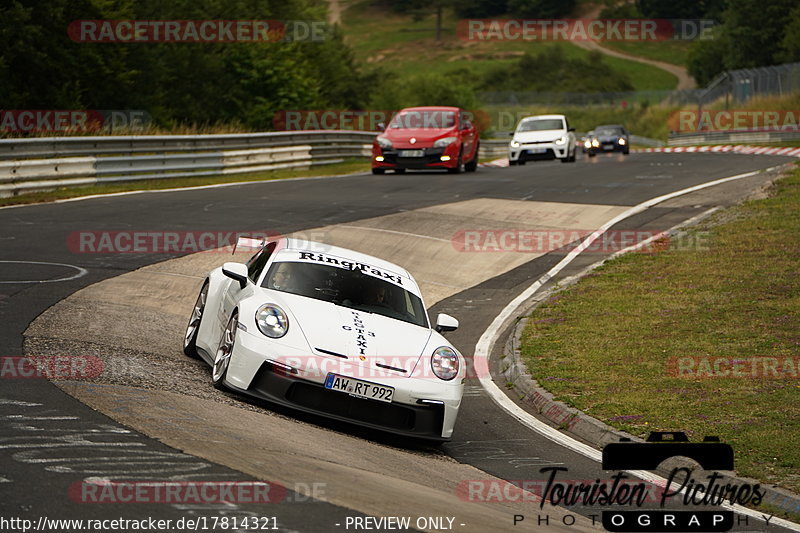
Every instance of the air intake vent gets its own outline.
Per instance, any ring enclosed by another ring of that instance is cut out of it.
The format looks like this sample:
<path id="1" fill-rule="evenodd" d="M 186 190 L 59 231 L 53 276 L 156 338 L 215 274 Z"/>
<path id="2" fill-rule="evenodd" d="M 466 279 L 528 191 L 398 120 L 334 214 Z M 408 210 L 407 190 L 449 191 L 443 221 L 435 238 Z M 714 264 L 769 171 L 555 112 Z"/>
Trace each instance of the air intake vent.
<path id="1" fill-rule="evenodd" d="M 407 370 L 404 369 L 391 366 L 378 363 L 376 363 L 376 366 L 386 369 L 391 370 L 402 373 L 407 373 Z"/>
<path id="2" fill-rule="evenodd" d="M 347 359 L 348 357 L 346 355 L 327 350 L 323 349 L 317 347 L 316 350 L 320 352 L 325 354 L 334 356 Z"/>

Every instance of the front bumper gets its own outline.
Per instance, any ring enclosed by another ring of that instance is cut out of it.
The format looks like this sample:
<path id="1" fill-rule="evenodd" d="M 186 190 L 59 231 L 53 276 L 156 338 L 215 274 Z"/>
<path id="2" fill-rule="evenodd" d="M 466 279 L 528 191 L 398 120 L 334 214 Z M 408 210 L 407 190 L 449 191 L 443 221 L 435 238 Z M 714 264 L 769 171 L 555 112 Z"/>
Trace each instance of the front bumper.
<path id="1" fill-rule="evenodd" d="M 612 152 L 624 152 L 628 151 L 628 144 L 621 144 L 616 140 L 605 141 L 601 141 L 598 147 L 594 147 L 593 149 L 595 153 Z"/>
<path id="2" fill-rule="evenodd" d="M 395 169 L 444 169 L 455 168 L 458 163 L 458 149 L 452 149 L 456 142 L 446 147 L 429 148 L 385 149 L 373 152 L 372 164 L 372 168 Z M 402 157 L 400 153 L 406 150 L 422 150 L 424 155 L 416 157 Z M 382 161 L 375 160 L 378 156 L 383 157 Z M 446 156 L 448 160 L 442 162 L 442 156 Z"/>
<path id="3" fill-rule="evenodd" d="M 226 385 L 239 392 L 291 408 L 337 420 L 405 436 L 443 441 L 450 440 L 462 398 L 463 386 L 457 378 L 457 383 L 407 377 L 342 362 L 336 358 L 308 354 L 288 353 L 283 347 L 280 354 L 268 355 L 273 349 L 270 341 L 256 335 L 240 331 L 237 335 L 234 350 L 226 378 Z M 356 397 L 342 392 L 326 389 L 323 384 L 329 372 L 381 384 L 395 389 L 393 402 L 389 403 Z M 289 364 L 297 373 L 290 372 L 275 362 Z"/>
<path id="4" fill-rule="evenodd" d="M 548 143 L 538 143 L 534 144 L 522 144 L 517 147 L 509 147 L 509 161 L 528 161 L 543 160 L 562 159 L 568 157 L 569 143 L 562 144 Z"/>

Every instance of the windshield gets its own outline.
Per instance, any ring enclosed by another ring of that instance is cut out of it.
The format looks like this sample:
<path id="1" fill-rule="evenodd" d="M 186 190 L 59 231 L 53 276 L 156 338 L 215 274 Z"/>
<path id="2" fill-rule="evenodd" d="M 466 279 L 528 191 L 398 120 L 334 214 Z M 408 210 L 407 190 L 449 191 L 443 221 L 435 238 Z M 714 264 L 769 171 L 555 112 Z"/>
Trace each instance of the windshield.
<path id="1" fill-rule="evenodd" d="M 328 265 L 324 265 L 301 262 L 275 262 L 270 268 L 261 286 L 268 288 L 333 303 L 337 305 L 384 316 L 428 328 L 427 316 L 422 302 L 419 297 L 399 286 L 365 273 L 358 269 L 350 270 Z"/>
<path id="2" fill-rule="evenodd" d="M 454 127 L 456 123 L 456 119 L 455 112 L 449 111 L 407 111 L 397 114 L 391 121 L 389 127 L 396 129 L 413 129 L 417 128 L 432 129 L 445 129 Z"/>
<path id="3" fill-rule="evenodd" d="M 607 127 L 596 130 L 596 135 L 606 136 L 623 135 L 623 129 L 619 127 Z"/>
<path id="4" fill-rule="evenodd" d="M 535 131 L 558 130 L 564 129 L 562 119 L 538 119 L 536 120 L 531 120 L 523 121 L 519 126 L 517 131 L 521 132 L 528 131 Z"/>

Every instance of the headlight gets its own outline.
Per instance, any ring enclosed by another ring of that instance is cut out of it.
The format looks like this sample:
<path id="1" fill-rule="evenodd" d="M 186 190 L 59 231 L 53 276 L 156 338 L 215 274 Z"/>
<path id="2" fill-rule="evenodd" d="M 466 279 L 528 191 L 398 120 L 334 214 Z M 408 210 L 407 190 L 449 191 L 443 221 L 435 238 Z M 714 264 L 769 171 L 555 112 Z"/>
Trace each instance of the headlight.
<path id="1" fill-rule="evenodd" d="M 555 140 L 555 144 L 561 145 L 562 144 L 566 143 L 568 139 L 566 136 L 563 136 L 558 139 Z"/>
<path id="2" fill-rule="evenodd" d="M 587 149 L 588 148 L 591 146 L 591 142 L 590 140 L 586 140 L 584 143 L 584 145 Z"/>
<path id="3" fill-rule="evenodd" d="M 510 143 L 510 146 L 515 148 L 520 146 L 520 144 L 518 141 L 514 140 L 513 139 Z"/>
<path id="4" fill-rule="evenodd" d="M 626 143 L 625 139 L 624 138 L 620 138 L 619 137 L 618 142 L 621 145 L 625 145 Z"/>
<path id="5" fill-rule="evenodd" d="M 379 146 L 383 149 L 391 149 L 392 147 L 392 143 L 386 138 L 381 136 L 377 136 L 376 140 Z"/>
<path id="6" fill-rule="evenodd" d="M 264 304 L 256 310 L 255 320 L 259 330 L 265 335 L 271 338 L 279 338 L 285 335 L 288 330 L 289 324 L 288 319 L 285 313 L 281 308 L 274 304 Z"/>
<path id="7" fill-rule="evenodd" d="M 593 139 L 591 142 L 592 146 L 595 147 L 599 147 L 599 141 L 597 139 Z"/>
<path id="8" fill-rule="evenodd" d="M 446 138 L 442 138 L 435 141 L 433 146 L 436 147 L 445 147 L 451 144 L 457 140 L 457 137 L 444 137 Z"/>
<path id="9" fill-rule="evenodd" d="M 459 363 L 458 356 L 452 348 L 444 346 L 436 349 L 431 357 L 431 367 L 435 375 L 441 379 L 447 381 L 454 379 L 457 375 L 459 370 Z"/>

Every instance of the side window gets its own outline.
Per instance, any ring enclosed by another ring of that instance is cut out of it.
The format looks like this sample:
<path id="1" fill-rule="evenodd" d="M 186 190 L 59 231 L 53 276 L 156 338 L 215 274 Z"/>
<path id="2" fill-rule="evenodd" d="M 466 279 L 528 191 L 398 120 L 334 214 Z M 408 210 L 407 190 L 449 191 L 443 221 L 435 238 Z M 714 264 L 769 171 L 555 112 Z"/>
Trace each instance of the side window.
<path id="1" fill-rule="evenodd" d="M 249 279 L 255 283 L 260 275 L 277 245 L 277 243 L 273 242 L 268 245 L 249 260 L 247 264 L 248 274 Z"/>

